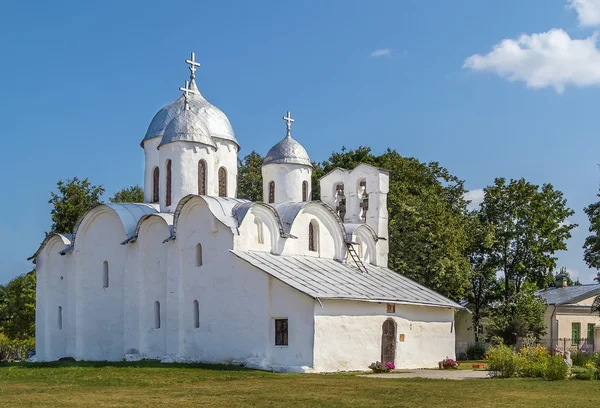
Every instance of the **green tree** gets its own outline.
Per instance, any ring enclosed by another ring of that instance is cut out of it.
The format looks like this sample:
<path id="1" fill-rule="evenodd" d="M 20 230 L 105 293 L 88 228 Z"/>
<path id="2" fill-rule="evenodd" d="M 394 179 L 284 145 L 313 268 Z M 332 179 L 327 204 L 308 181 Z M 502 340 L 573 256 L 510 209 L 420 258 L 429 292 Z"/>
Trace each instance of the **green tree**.
<path id="1" fill-rule="evenodd" d="M 13 340 L 24 340 L 35 336 L 36 277 L 35 270 L 17 277 L 12 280 L 5 286 L 0 285 L 0 332 L 4 333 L 7 337 Z"/>
<path id="2" fill-rule="evenodd" d="M 252 151 L 242 159 L 238 159 L 238 187 L 237 194 L 238 198 L 246 199 L 254 202 L 263 201 L 262 168 L 264 158 L 255 151 Z"/>
<path id="3" fill-rule="evenodd" d="M 552 276 L 552 279 L 549 281 L 548 286 L 552 286 L 555 285 L 556 281 L 559 277 L 560 276 L 565 277 L 567 281 L 567 286 L 580 286 L 582 285 L 578 277 L 576 281 L 573 281 L 566 267 L 561 267 L 558 273 Z"/>
<path id="4" fill-rule="evenodd" d="M 535 295 L 536 285 L 526 281 L 522 286 L 520 291 L 516 294 L 507 302 L 498 302 L 490 308 L 487 330 L 488 340 L 501 339 L 504 344 L 514 346 L 519 338 L 530 338 L 541 339 L 546 333 L 544 321 L 544 316 L 547 306 L 545 300 Z"/>
<path id="5" fill-rule="evenodd" d="M 51 216 L 52 220 L 51 233 L 71 233 L 77 221 L 84 212 L 94 205 L 99 203 L 101 195 L 106 191 L 102 186 L 92 185 L 87 178 L 81 180 L 75 177 L 66 181 L 61 180 L 57 183 L 58 193 L 51 192 L 51 199 L 47 202 L 52 205 Z"/>
<path id="6" fill-rule="evenodd" d="M 117 192 L 110 198 L 109 197 L 109 202 L 114 203 L 144 203 L 144 190 L 140 186 L 136 185 L 128 188 L 125 188 Z"/>
<path id="7" fill-rule="evenodd" d="M 489 224 L 493 227 L 495 242 L 488 252 L 490 264 L 503 275 L 503 296 L 506 303 L 512 296 L 519 293 L 525 282 L 529 281 L 541 288 L 547 286 L 549 277 L 556 266 L 555 252 L 567 249 L 566 241 L 571 237 L 571 231 L 577 225 L 565 223 L 574 212 L 567 205 L 562 193 L 549 184 L 544 184 L 541 188 L 522 179 L 508 182 L 502 178 L 497 178 L 492 186 L 487 187 L 479 213 L 481 221 Z"/>

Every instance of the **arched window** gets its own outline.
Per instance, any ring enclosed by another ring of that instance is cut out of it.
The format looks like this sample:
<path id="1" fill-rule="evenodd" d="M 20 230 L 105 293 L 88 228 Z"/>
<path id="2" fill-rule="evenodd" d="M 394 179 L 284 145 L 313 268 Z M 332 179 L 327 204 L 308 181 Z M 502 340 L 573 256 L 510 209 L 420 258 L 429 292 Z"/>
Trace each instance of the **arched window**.
<path id="1" fill-rule="evenodd" d="M 201 195 L 206 195 L 206 163 L 203 159 L 198 162 L 198 194 Z"/>
<path id="2" fill-rule="evenodd" d="M 199 242 L 196 246 L 195 258 L 196 262 L 196 266 L 198 267 L 202 266 L 203 262 L 202 246 Z"/>
<path id="3" fill-rule="evenodd" d="M 200 327 L 199 314 L 199 302 L 196 300 L 194 300 L 193 302 L 193 306 L 194 324 L 194 328 L 198 328 Z"/>
<path id="4" fill-rule="evenodd" d="M 62 307 L 58 305 L 57 325 L 58 329 L 61 330 L 62 330 L 63 324 Z"/>
<path id="5" fill-rule="evenodd" d="M 256 231 L 257 243 L 260 244 L 264 244 L 264 234 L 263 230 L 264 230 L 262 221 L 258 218 L 255 218 L 254 222 L 256 227 Z"/>
<path id="6" fill-rule="evenodd" d="M 161 326 L 160 306 L 160 302 L 156 301 L 154 304 L 154 315 L 155 313 L 154 320 L 155 324 L 154 322 L 155 329 L 159 329 Z"/>
<path id="7" fill-rule="evenodd" d="M 308 201 L 308 183 L 307 181 L 303 181 L 302 186 L 302 201 L 304 202 Z"/>
<path id="8" fill-rule="evenodd" d="M 153 183 L 152 188 L 153 186 L 152 202 L 156 203 L 157 202 L 159 201 L 159 193 L 160 173 L 159 168 L 158 166 L 154 168 L 153 173 Z"/>
<path id="9" fill-rule="evenodd" d="M 218 174 L 219 188 L 219 196 L 222 197 L 227 197 L 227 173 L 225 168 L 221 167 L 219 170 Z"/>
<path id="10" fill-rule="evenodd" d="M 269 193 L 268 202 L 270 203 L 274 203 L 275 201 L 275 183 L 274 181 L 270 181 L 269 184 Z"/>
<path id="11" fill-rule="evenodd" d="M 103 288 L 108 288 L 109 286 L 109 266 L 107 261 L 104 261 L 103 264 Z"/>
<path id="12" fill-rule="evenodd" d="M 166 206 L 170 206 L 172 202 L 172 196 L 171 198 L 172 192 L 172 162 L 169 158 L 166 163 Z"/>
<path id="13" fill-rule="evenodd" d="M 309 251 L 316 252 L 318 252 L 319 248 L 319 228 L 317 223 L 314 220 L 309 223 Z"/>

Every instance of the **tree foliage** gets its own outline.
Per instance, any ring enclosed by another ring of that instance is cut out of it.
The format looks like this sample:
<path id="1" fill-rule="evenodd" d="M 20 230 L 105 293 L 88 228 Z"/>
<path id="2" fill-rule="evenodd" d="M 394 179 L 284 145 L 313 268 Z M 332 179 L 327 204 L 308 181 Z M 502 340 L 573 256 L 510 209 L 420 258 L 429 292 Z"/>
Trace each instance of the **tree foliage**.
<path id="1" fill-rule="evenodd" d="M 110 198 L 109 197 L 109 202 L 114 203 L 144 203 L 144 191 L 142 187 L 135 185 L 121 190 L 117 192 Z"/>
<path id="2" fill-rule="evenodd" d="M 487 187 L 479 213 L 481 222 L 491 224 L 496 240 L 488 252 L 488 262 L 492 268 L 503 275 L 503 294 L 505 301 L 509 301 L 512 296 L 519 293 L 525 282 L 532 282 L 540 288 L 546 287 L 556 265 L 555 251 L 567 249 L 566 241 L 571 237 L 571 231 L 577 224 L 567 224 L 567 219 L 574 213 L 568 206 L 561 191 L 555 190 L 551 184 L 545 184 L 540 187 L 521 179 L 508 182 L 503 178 L 497 178 L 492 186 Z"/>
<path id="3" fill-rule="evenodd" d="M 17 277 L 12 280 L 6 285 L 0 285 L 0 332 L 4 333 L 9 339 L 16 340 L 24 340 L 35 336 L 36 276 L 35 270 L 26 274 Z"/>
<path id="4" fill-rule="evenodd" d="M 252 151 L 242 159 L 238 159 L 238 187 L 237 194 L 238 198 L 246 199 L 251 201 L 258 202 L 263 200 L 262 167 L 264 159 L 262 156 L 255 151 Z"/>
<path id="5" fill-rule="evenodd" d="M 99 203 L 101 195 L 106 191 L 102 186 L 92 185 L 87 178 L 81 180 L 75 177 L 66 181 L 60 180 L 57 184 L 58 193 L 51 192 L 51 199 L 47 202 L 52 205 L 51 216 L 52 220 L 51 233 L 71 233 L 77 221 L 83 214 L 86 210 Z"/>

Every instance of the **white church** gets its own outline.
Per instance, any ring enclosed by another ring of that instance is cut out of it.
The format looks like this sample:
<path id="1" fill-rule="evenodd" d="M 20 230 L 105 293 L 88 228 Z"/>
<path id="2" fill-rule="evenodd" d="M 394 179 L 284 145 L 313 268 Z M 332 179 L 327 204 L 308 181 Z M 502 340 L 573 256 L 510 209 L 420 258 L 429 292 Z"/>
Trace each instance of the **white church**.
<path id="1" fill-rule="evenodd" d="M 363 163 L 353 170 L 337 169 L 320 179 L 321 201 L 311 201 L 311 160 L 302 145 L 292 137 L 290 112 L 284 118 L 288 132 L 266 155 L 262 169 L 264 202 L 253 202 L 236 198 L 238 142 L 227 116 L 199 92 L 194 75 L 198 65 L 193 54 L 189 60 L 190 78 L 178 99 L 157 111 L 141 143 L 145 156 L 144 203 L 102 204 L 90 209 L 79 219 L 71 235 L 49 234 L 32 258 L 37 268 L 37 304 L 36 327 L 37 361 L 51 361 L 66 357 L 84 360 L 158 359 L 166 361 L 228 363 L 269 370 L 297 372 L 329 372 L 345 370 L 365 370 L 375 360 L 393 362 L 400 368 L 430 368 L 446 357 L 455 357 L 454 312 L 462 306 L 388 269 L 388 222 L 387 201 L 389 172 Z"/>

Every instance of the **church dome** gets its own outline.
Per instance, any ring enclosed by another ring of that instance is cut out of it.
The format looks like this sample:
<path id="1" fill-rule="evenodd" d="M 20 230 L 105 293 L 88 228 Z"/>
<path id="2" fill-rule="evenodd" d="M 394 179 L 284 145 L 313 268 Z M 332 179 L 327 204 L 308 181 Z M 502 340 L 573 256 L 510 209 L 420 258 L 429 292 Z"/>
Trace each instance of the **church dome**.
<path id="1" fill-rule="evenodd" d="M 206 100 L 200 93 L 196 85 L 195 81 L 192 81 L 190 89 L 195 90 L 195 94 L 188 96 L 188 101 L 190 110 L 196 113 L 199 119 L 206 127 L 211 137 L 233 141 L 232 142 L 239 146 L 230 122 L 225 114 L 218 108 Z M 147 140 L 162 136 L 165 132 L 168 125 L 178 113 L 182 111 L 184 107 L 184 96 L 165 106 L 156 113 L 149 126 L 145 136 L 141 143 L 142 147 L 144 142 Z"/>
<path id="2" fill-rule="evenodd" d="M 199 143 L 216 148 L 215 143 L 210 136 L 210 132 L 203 119 L 203 116 L 196 111 L 189 109 L 182 108 L 182 110 L 169 122 L 164 131 L 159 147 L 169 143 L 179 141 Z"/>
<path id="3" fill-rule="evenodd" d="M 306 151 L 303 146 L 289 135 L 281 141 L 271 148 L 264 159 L 263 165 L 274 164 L 295 164 L 304 165 L 312 167 L 311 161 Z"/>

